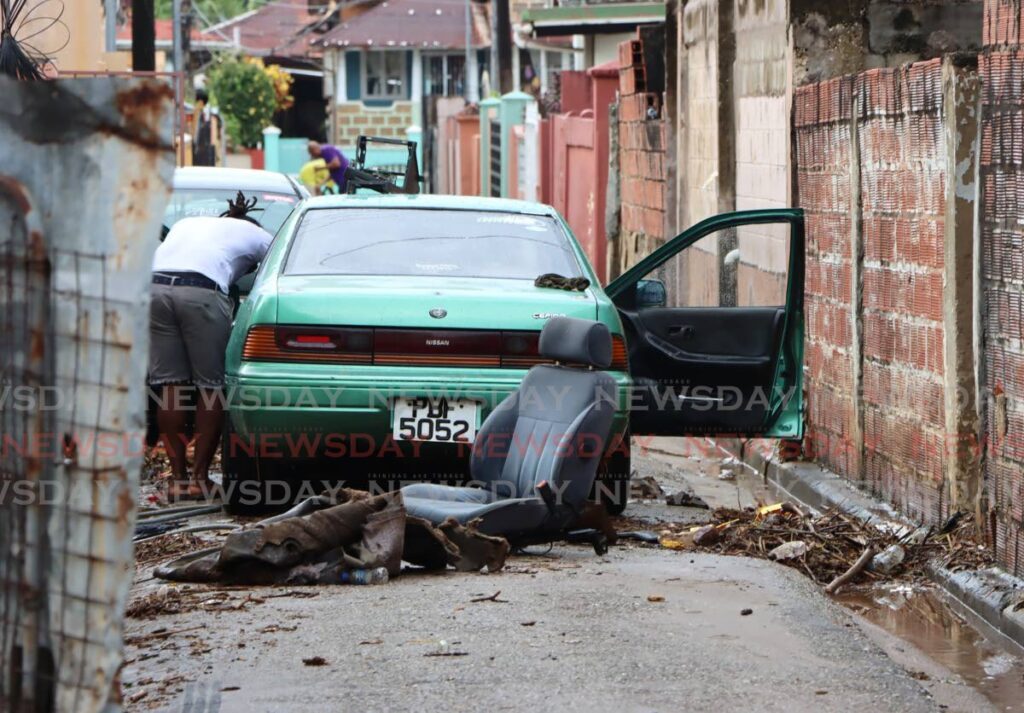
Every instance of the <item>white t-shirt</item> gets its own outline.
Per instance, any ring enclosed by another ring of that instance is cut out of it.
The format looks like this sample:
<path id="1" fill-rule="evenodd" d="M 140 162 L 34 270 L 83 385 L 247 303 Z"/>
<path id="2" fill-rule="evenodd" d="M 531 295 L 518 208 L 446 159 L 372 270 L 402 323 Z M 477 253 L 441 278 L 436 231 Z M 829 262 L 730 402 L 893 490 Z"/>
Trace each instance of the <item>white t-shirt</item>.
<path id="1" fill-rule="evenodd" d="M 182 219 L 173 225 L 165 239 L 157 249 L 153 261 L 153 272 L 195 272 L 204 275 L 217 283 L 224 292 L 239 278 L 248 272 L 263 259 L 273 238 L 269 233 L 256 225 L 245 220 L 230 218 L 198 216 Z"/>

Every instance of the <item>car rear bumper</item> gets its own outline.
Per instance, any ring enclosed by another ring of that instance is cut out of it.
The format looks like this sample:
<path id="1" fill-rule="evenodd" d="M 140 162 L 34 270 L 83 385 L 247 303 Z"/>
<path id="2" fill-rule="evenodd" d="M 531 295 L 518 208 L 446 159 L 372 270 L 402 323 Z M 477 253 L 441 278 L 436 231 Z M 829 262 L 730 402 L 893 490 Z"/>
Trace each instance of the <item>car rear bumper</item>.
<path id="1" fill-rule="evenodd" d="M 493 408 L 519 386 L 528 370 L 361 366 L 283 365 L 267 363 L 244 363 L 240 373 L 228 375 L 226 381 L 227 403 L 235 434 L 243 438 L 277 442 L 278 446 L 299 456 L 353 451 L 353 443 L 359 443 L 361 452 L 380 452 L 390 439 L 392 431 L 392 405 L 395 399 L 413 397 L 442 397 L 471 400 L 479 404 L 479 424 L 483 423 Z M 610 372 L 619 385 L 619 409 L 613 425 L 613 434 L 623 433 L 628 425 L 625 397 L 630 381 L 627 373 Z"/>

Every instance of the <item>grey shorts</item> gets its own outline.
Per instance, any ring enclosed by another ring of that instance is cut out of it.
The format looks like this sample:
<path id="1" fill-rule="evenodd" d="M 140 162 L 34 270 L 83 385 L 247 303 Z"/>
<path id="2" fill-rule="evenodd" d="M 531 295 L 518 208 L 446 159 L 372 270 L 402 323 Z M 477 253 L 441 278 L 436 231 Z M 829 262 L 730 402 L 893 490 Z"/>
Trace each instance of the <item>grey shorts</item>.
<path id="1" fill-rule="evenodd" d="M 154 385 L 177 384 L 192 384 L 205 388 L 218 388 L 224 386 L 225 353 L 232 325 L 232 302 L 228 296 L 218 291 L 198 287 L 152 284 L 149 382 Z"/>

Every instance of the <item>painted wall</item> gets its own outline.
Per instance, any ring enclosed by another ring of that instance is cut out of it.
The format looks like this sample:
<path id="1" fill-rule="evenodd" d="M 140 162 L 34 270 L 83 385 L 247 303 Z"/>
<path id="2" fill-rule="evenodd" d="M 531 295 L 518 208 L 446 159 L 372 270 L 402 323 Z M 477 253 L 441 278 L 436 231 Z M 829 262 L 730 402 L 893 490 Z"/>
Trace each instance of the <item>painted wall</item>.
<path id="1" fill-rule="evenodd" d="M 766 0 L 762 3 L 736 0 L 734 10 L 736 53 L 733 68 L 733 89 L 735 100 L 735 208 L 745 210 L 788 207 L 792 204 L 790 166 L 790 132 L 791 78 L 787 4 L 786 0 Z M 736 302 L 740 305 L 780 305 L 785 303 L 786 270 L 788 254 L 788 237 L 780 226 L 765 225 L 742 227 L 737 236 L 740 255 L 737 271 Z"/>
<path id="2" fill-rule="evenodd" d="M 396 101 L 387 106 L 368 106 L 358 101 L 348 101 L 333 105 L 335 134 L 332 142 L 341 145 L 354 145 L 357 137 L 361 134 L 366 134 L 384 137 L 405 139 L 405 130 L 414 123 L 414 108 L 411 101 Z"/>

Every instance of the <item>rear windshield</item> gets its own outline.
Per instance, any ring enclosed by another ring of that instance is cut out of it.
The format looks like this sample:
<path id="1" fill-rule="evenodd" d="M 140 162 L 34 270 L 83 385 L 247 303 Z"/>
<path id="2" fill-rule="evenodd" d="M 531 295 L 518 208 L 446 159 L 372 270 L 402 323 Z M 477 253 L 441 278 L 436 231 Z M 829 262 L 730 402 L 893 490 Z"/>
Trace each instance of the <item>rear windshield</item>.
<path id="1" fill-rule="evenodd" d="M 549 217 L 509 213 L 455 210 L 338 208 L 309 210 L 303 217 L 292 245 L 285 270 L 285 274 L 302 275 L 328 274 L 349 275 L 439 276 L 486 278 L 534 279 L 544 273 L 555 273 L 569 277 L 581 277 L 580 268 L 566 235 L 557 222 Z"/>
<path id="2" fill-rule="evenodd" d="M 165 212 L 163 224 L 168 231 L 181 218 L 199 216 L 218 216 L 227 209 L 227 200 L 237 198 L 237 189 L 226 190 L 208 189 L 175 189 Z M 298 200 L 296 194 L 288 194 L 248 190 L 241 189 L 246 199 L 257 198 L 253 211 L 249 215 L 271 234 L 275 234 L 285 220 L 289 216 Z"/>

